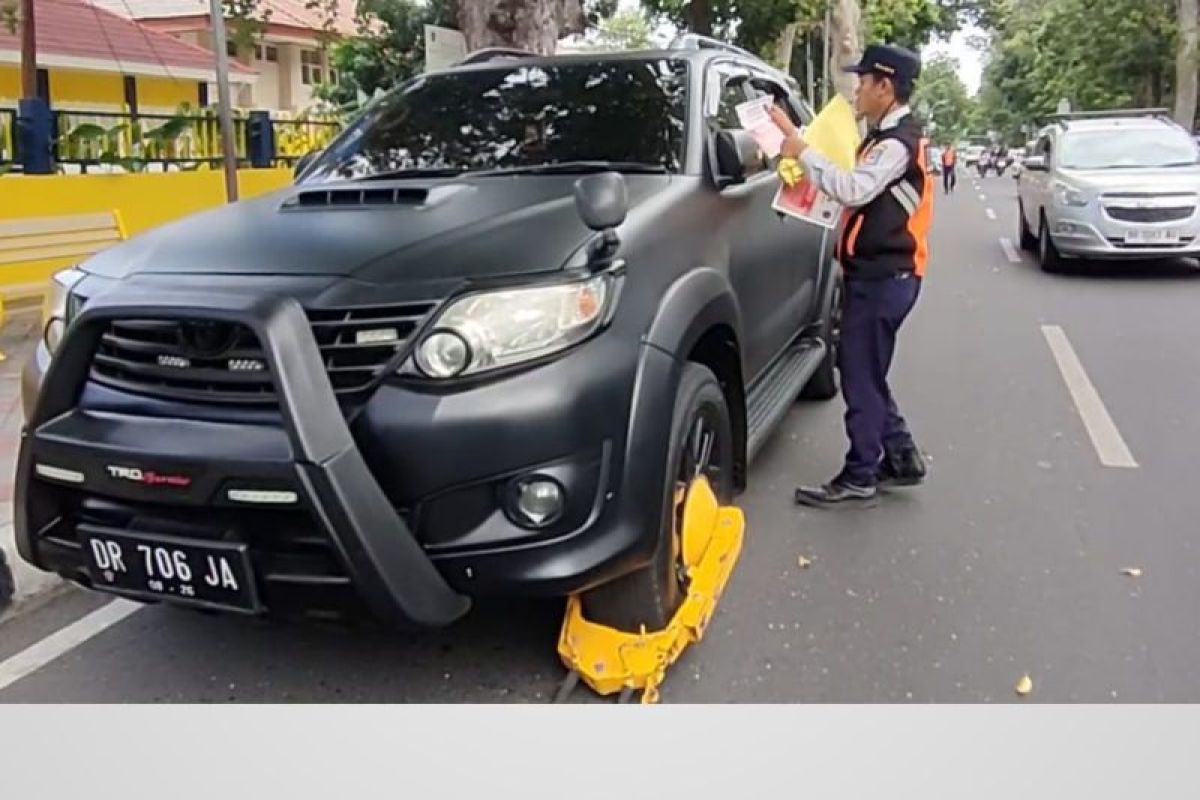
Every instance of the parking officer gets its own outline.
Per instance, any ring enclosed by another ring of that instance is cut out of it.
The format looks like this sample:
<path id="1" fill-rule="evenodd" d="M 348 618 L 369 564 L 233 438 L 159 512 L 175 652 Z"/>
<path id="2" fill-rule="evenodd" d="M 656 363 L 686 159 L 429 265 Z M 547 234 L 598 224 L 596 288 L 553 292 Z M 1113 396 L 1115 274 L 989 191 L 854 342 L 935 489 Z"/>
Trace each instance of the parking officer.
<path id="1" fill-rule="evenodd" d="M 846 70 L 860 75 L 855 108 L 872 126 L 860 147 L 856 168 L 846 172 L 806 145 L 783 109 L 773 109 L 771 116 L 786 136 L 782 156 L 799 159 L 816 187 L 847 208 L 837 251 L 846 281 L 838 363 L 846 407 L 845 422 L 850 445 L 842 470 L 825 485 L 799 487 L 794 496 L 798 503 L 819 506 L 873 505 L 880 486 L 915 485 L 924 480 L 926 467 L 886 382 L 898 330 L 917 300 L 928 255 L 927 240 L 934 190 L 927 164 L 927 139 L 907 106 L 921 67 L 919 56 L 906 49 L 875 44 L 867 48 L 860 63 Z"/>

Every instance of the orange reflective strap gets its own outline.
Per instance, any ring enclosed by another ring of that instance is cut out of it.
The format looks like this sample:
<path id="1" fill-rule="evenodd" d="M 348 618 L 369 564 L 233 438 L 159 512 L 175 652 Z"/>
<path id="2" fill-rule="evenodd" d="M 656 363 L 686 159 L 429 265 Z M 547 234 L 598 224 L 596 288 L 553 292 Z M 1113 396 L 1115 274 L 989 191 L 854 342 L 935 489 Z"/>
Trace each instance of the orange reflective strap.
<path id="1" fill-rule="evenodd" d="M 928 169 L 925 152 L 927 140 L 922 140 L 921 146 L 918 150 L 917 162 L 922 182 L 920 202 L 917 209 L 910 217 L 907 224 L 907 229 L 915 244 L 914 261 L 914 274 L 919 277 L 924 275 L 928 260 L 928 236 L 932 221 L 934 189 L 932 177 Z"/>
<path id="2" fill-rule="evenodd" d="M 865 218 L 865 214 L 859 214 L 857 217 L 846 238 L 846 255 L 852 257 L 855 255 L 855 245 L 863 224 Z"/>

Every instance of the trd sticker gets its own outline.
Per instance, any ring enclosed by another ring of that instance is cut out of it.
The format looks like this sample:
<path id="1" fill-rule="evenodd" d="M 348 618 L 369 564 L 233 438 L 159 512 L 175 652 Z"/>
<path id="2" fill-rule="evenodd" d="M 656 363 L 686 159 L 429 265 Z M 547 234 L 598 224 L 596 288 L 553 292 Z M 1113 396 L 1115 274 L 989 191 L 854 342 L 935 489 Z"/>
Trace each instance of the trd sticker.
<path id="1" fill-rule="evenodd" d="M 191 485 L 193 479 L 189 476 L 180 474 L 165 474 L 150 470 L 144 470 L 139 468 L 114 465 L 107 465 L 106 470 L 110 477 L 118 479 L 150 486 L 166 486 L 180 488 L 185 488 Z"/>

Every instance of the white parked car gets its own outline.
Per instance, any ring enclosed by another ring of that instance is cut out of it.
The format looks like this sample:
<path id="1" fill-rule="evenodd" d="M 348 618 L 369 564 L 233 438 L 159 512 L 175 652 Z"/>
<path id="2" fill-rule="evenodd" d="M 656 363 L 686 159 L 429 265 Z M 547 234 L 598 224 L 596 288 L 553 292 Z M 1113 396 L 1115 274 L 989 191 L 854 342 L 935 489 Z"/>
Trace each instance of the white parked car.
<path id="1" fill-rule="evenodd" d="M 1164 110 L 1063 114 L 1042 130 L 1033 153 L 1025 160 L 1018 183 L 1019 211 L 1019 240 L 1023 248 L 1037 251 L 1042 268 L 1048 272 L 1060 269 L 1065 259 L 1110 260 L 1200 255 L 1200 148 L 1187 130 L 1175 124 Z"/>

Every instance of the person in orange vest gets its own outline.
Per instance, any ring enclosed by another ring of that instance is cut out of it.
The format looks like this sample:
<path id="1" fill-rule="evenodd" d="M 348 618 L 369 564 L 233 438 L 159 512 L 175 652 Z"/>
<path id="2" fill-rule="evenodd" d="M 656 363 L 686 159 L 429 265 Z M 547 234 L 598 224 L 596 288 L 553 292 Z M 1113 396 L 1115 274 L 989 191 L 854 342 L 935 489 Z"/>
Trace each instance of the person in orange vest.
<path id="1" fill-rule="evenodd" d="M 956 175 L 957 155 L 953 145 L 948 145 L 942 152 L 941 159 L 944 194 L 952 194 L 956 187 L 957 179 Z"/>
<path id="2" fill-rule="evenodd" d="M 926 466 L 886 381 L 900 328 L 916 303 L 926 266 L 934 187 L 928 164 L 928 140 L 908 105 L 922 66 L 918 54 L 900 47 L 873 44 L 865 50 L 861 62 L 847 70 L 861 76 L 855 102 L 859 114 L 870 122 L 872 128 L 860 146 L 857 166 L 848 172 L 807 146 L 783 109 L 772 109 L 772 118 L 785 136 L 781 156 L 799 159 L 813 185 L 847 209 L 837 251 L 846 283 L 837 360 L 846 407 L 845 424 L 850 445 L 840 472 L 826 484 L 796 488 L 795 502 L 824 508 L 875 504 L 881 487 L 917 485 L 925 479 Z"/>

